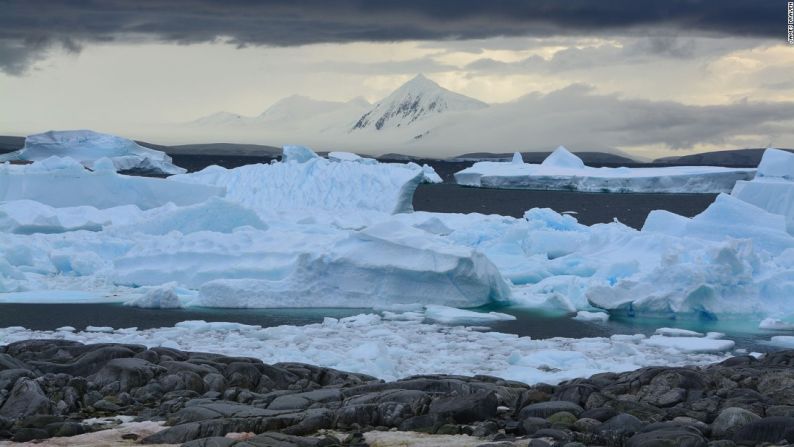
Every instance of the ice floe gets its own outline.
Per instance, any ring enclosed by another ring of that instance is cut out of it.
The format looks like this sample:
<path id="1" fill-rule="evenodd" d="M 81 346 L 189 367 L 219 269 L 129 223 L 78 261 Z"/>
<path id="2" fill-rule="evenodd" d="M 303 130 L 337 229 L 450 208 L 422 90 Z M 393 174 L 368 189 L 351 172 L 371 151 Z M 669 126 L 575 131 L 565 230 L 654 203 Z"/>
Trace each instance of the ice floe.
<path id="1" fill-rule="evenodd" d="M 88 168 L 94 169 L 97 161 L 104 158 L 109 160 L 115 170 L 134 170 L 145 172 L 163 174 L 180 174 L 187 171 L 173 164 L 171 158 L 164 152 L 144 147 L 131 140 L 117 136 L 86 130 L 71 130 L 69 131 L 52 131 L 28 136 L 25 140 L 25 145 L 21 150 L 1 156 L 0 161 L 13 160 L 41 161 L 53 156 L 72 158 Z"/>
<path id="2" fill-rule="evenodd" d="M 790 234 L 794 234 L 794 154 L 789 152 L 776 149 L 767 149 L 764 153 L 758 168 L 758 175 L 750 181 L 738 181 L 730 194 L 745 202 L 752 204 L 773 214 L 783 216 L 787 230 Z"/>
<path id="3" fill-rule="evenodd" d="M 515 156 L 511 162 L 479 162 L 454 174 L 457 184 L 468 186 L 494 188 L 509 188 L 551 190 L 568 190 L 588 192 L 633 192 L 702 193 L 730 192 L 737 180 L 748 180 L 753 178 L 756 169 L 689 166 L 674 167 L 634 168 L 623 167 L 615 168 L 596 168 L 585 166 L 581 159 L 564 148 L 560 146 L 540 164 L 519 163 Z"/>
<path id="4" fill-rule="evenodd" d="M 730 354 L 733 341 L 699 338 L 632 335 L 576 339 L 568 338 L 534 339 L 504 333 L 476 331 L 469 327 L 425 323 L 411 319 L 401 320 L 387 320 L 375 314 L 364 314 L 341 319 L 327 318 L 322 323 L 299 326 L 281 326 L 265 328 L 234 323 L 187 321 L 172 327 L 143 330 L 93 328 L 89 331 L 75 332 L 33 331 L 20 328 L 0 328 L 0 345 L 31 338 L 61 338 L 89 343 L 108 342 L 131 343 L 153 346 L 167 346 L 183 349 L 259 358 L 268 363 L 285 362 L 302 362 L 368 374 L 387 380 L 392 380 L 418 374 L 442 373 L 471 375 L 486 374 L 529 383 L 553 383 L 606 371 L 626 371 L 649 365 L 675 366 L 704 364 L 722 360 Z"/>

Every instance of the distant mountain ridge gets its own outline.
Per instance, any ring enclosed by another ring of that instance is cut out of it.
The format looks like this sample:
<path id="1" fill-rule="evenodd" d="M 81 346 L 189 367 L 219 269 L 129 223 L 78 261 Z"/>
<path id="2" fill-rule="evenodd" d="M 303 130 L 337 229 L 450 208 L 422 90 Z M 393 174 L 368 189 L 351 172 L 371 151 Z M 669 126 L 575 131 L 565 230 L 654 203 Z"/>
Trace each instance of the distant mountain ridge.
<path id="1" fill-rule="evenodd" d="M 747 149 L 743 149 L 716 151 L 680 156 L 674 156 L 664 157 L 653 160 L 654 163 L 682 165 L 693 165 L 697 166 L 706 165 L 738 167 L 756 167 L 760 162 L 765 148 L 751 148 Z M 794 153 L 794 149 L 788 149 L 780 148 L 782 150 Z"/>
<path id="2" fill-rule="evenodd" d="M 603 152 L 587 151 L 581 152 L 573 152 L 586 164 L 618 164 L 622 163 L 629 164 L 635 164 L 639 162 L 629 157 Z M 497 153 L 478 152 L 474 153 L 468 153 L 446 159 L 452 161 L 508 161 L 512 159 L 514 153 Z M 552 153 L 550 152 L 520 152 L 525 163 L 531 163 L 535 164 L 540 163 Z"/>

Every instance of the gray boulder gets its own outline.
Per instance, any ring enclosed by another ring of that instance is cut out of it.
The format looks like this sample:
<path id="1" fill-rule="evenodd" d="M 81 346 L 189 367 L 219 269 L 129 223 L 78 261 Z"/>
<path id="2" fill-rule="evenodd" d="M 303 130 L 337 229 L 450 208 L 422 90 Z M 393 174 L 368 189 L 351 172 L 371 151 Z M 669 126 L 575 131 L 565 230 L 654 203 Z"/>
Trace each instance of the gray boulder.
<path id="1" fill-rule="evenodd" d="M 670 427 L 637 434 L 631 437 L 626 443 L 626 447 L 707 447 L 708 441 L 696 430 L 683 427 Z"/>
<path id="2" fill-rule="evenodd" d="M 497 416 L 497 411 L 498 401 L 496 395 L 492 392 L 479 392 L 474 394 L 463 396 L 454 396 L 439 398 L 435 400 L 430 404 L 429 413 L 448 417 L 458 424 L 467 424 L 472 422 L 485 420 Z"/>
<path id="3" fill-rule="evenodd" d="M 20 419 L 27 416 L 51 413 L 51 403 L 40 387 L 35 381 L 24 377 L 17 380 L 10 394 L 0 409 L 0 416 L 12 419 Z"/>
<path id="4" fill-rule="evenodd" d="M 90 379 L 101 387 L 117 382 L 119 383 L 120 391 L 126 391 L 146 385 L 155 377 L 166 372 L 166 369 L 139 358 L 117 358 L 107 362 L 102 369 Z"/>
<path id="5" fill-rule="evenodd" d="M 550 401 L 527 405 L 520 410 L 519 415 L 519 419 L 523 419 L 529 417 L 547 418 L 556 413 L 564 411 L 571 413 L 578 417 L 584 410 L 582 407 L 574 403 L 566 401 Z"/>
<path id="6" fill-rule="evenodd" d="M 734 407 L 730 407 L 721 411 L 717 417 L 713 422 L 711 428 L 713 438 L 730 438 L 740 428 L 752 422 L 759 421 L 761 417 L 745 409 Z"/>
<path id="7" fill-rule="evenodd" d="M 789 442 L 794 442 L 794 418 L 790 417 L 767 417 L 747 424 L 737 429 L 733 437 L 734 442 L 741 445 L 754 445 L 766 442 L 771 442 L 773 443 L 785 440 Z"/>

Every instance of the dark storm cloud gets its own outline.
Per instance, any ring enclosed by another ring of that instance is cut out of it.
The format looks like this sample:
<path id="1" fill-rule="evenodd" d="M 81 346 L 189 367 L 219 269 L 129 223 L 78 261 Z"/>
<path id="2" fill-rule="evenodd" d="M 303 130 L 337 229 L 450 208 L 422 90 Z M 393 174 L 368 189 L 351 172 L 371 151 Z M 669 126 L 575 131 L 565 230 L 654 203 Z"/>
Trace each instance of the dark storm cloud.
<path id="1" fill-rule="evenodd" d="M 674 33 L 716 34 L 776 38 L 781 36 L 784 1 L 721 0 L 617 0 L 607 1 L 585 0 L 402 0 L 398 1 L 352 0 L 331 1 L 319 0 L 178 0 L 174 1 L 92 0 L 0 0 L 0 69 L 10 73 L 20 73 L 54 43 L 73 49 L 83 42 L 122 40 L 142 36 L 164 41 L 189 44 L 225 38 L 238 45 L 268 45 L 285 46 L 329 42 L 473 39 L 501 36 L 518 36 L 585 35 L 606 32 L 644 33 L 648 28 L 669 30 Z"/>

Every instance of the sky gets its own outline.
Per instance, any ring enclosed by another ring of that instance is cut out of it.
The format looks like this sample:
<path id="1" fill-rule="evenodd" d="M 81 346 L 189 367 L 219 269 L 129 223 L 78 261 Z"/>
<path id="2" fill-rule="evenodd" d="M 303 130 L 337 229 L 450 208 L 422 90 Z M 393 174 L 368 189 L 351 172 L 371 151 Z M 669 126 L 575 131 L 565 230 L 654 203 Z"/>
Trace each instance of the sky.
<path id="1" fill-rule="evenodd" d="M 577 147 L 615 149 L 646 157 L 745 147 L 794 147 L 794 46 L 786 42 L 786 1 L 769 0 L 655 0 L 572 0 L 314 1 L 192 0 L 0 1 L 0 135 L 23 135 L 54 129 L 88 128 L 165 144 L 237 140 L 234 132 L 192 135 L 182 124 L 221 110 L 255 116 L 280 99 L 295 93 L 323 100 L 346 101 L 360 96 L 374 103 L 420 72 L 450 90 L 493 104 L 533 103 L 521 109 L 532 130 L 526 149 L 540 149 L 557 141 Z"/>

